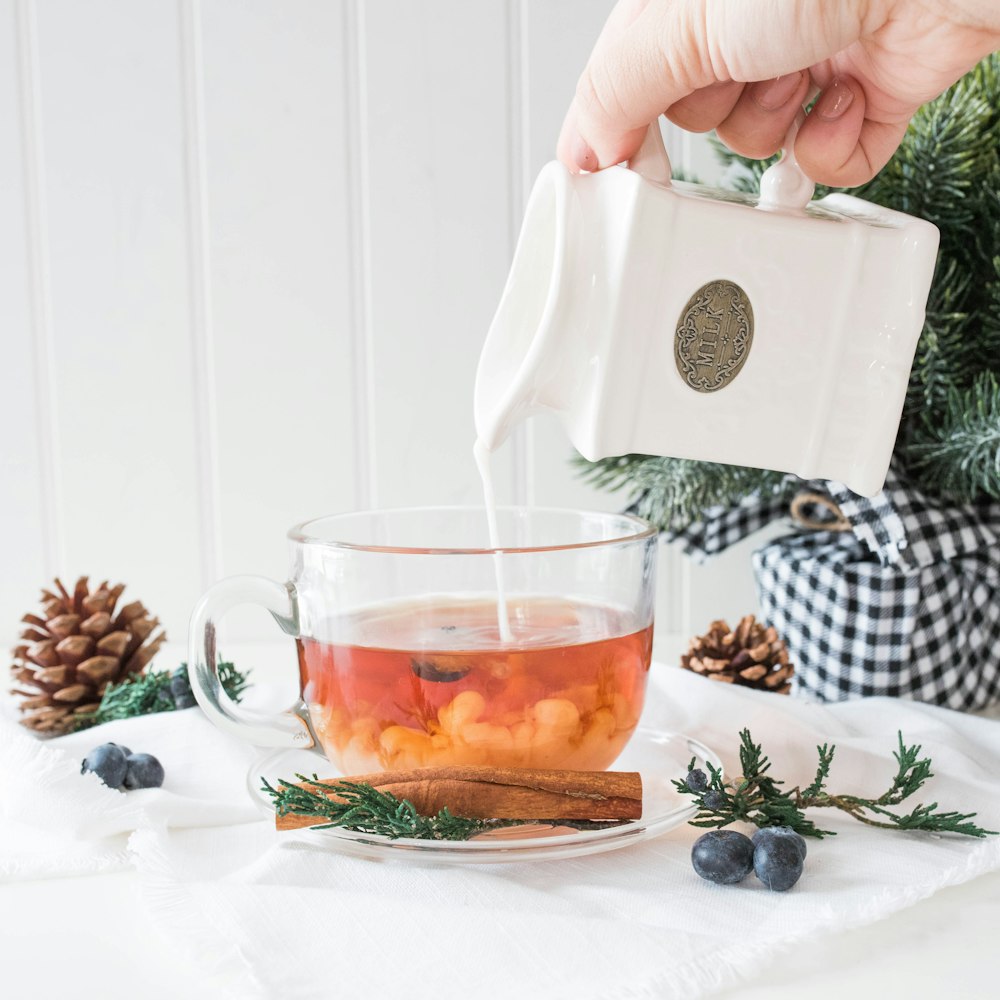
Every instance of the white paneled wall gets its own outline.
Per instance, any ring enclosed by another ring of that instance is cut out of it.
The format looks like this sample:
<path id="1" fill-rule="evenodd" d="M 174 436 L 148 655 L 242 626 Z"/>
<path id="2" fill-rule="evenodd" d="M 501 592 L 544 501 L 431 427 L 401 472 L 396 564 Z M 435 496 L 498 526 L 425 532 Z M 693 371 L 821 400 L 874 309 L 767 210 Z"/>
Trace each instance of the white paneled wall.
<path id="1" fill-rule="evenodd" d="M 55 574 L 121 578 L 182 640 L 189 611 L 202 588 L 223 575 L 246 572 L 284 575 L 286 527 L 308 516 L 356 507 L 480 501 L 472 458 L 472 380 L 481 341 L 501 291 L 530 182 L 552 152 L 565 106 L 611 2 L 599 0 L 0 0 L 0 639 L 10 643 L 39 586 Z M 501 501 L 619 508 L 623 498 L 594 493 L 573 478 L 567 441 L 555 422 L 540 421 L 522 430 L 496 461 Z M 686 631 L 753 606 L 746 551 L 694 570 L 671 552 L 664 556 L 660 629 Z M 704 141 L 667 130 L 677 165 L 711 170 Z M 239 638 L 272 634 L 261 616 L 236 622 Z"/>

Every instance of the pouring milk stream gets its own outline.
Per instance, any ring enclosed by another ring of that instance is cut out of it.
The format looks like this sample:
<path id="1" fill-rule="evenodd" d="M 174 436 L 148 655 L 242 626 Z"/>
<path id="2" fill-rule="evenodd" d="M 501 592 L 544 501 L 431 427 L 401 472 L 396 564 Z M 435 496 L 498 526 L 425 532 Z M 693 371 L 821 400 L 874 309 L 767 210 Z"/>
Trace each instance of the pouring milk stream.
<path id="1" fill-rule="evenodd" d="M 493 558 L 494 562 L 497 591 L 497 614 L 499 635 L 502 642 L 511 643 L 514 638 L 510 623 L 504 586 L 502 553 L 498 551 L 501 545 L 497 525 L 495 493 L 492 480 L 490 459 L 492 454 L 478 438 L 473 449 L 474 458 L 482 481 L 487 518 L 490 547 L 495 550 Z"/>
<path id="2" fill-rule="evenodd" d="M 576 449 L 588 460 L 629 453 L 654 454 L 758 467 L 840 482 L 869 497 L 883 488 L 936 259 L 939 231 L 930 223 L 839 193 L 812 202 L 813 185 L 789 153 L 801 116 L 785 140 L 783 157 L 763 174 L 758 197 L 673 180 L 657 122 L 651 126 L 641 150 L 629 165 L 574 176 L 558 161 L 544 166 L 531 192 L 508 280 L 481 354 L 475 385 L 476 460 L 483 477 L 492 547 L 499 549 L 488 459 L 521 420 L 544 409 L 555 412 Z M 500 635 L 510 641 L 500 553 L 496 557 Z"/>

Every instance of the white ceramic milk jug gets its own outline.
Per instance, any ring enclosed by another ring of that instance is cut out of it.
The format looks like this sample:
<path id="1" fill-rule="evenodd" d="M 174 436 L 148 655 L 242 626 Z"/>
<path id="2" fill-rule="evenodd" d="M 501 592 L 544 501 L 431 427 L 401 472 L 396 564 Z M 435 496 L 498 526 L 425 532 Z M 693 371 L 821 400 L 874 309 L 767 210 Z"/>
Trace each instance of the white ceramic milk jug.
<path id="1" fill-rule="evenodd" d="M 758 467 L 842 482 L 859 494 L 870 496 L 883 487 L 936 258 L 939 231 L 930 223 L 838 193 L 810 203 L 814 187 L 789 154 L 795 134 L 786 138 L 786 153 L 763 175 L 759 198 L 673 181 L 657 122 L 630 166 L 575 176 L 557 161 L 544 167 L 532 191 L 505 291 L 483 349 L 475 386 L 475 428 L 487 448 L 495 449 L 523 417 L 546 408 L 558 414 L 575 448 L 590 460 L 627 453 L 666 455 Z"/>

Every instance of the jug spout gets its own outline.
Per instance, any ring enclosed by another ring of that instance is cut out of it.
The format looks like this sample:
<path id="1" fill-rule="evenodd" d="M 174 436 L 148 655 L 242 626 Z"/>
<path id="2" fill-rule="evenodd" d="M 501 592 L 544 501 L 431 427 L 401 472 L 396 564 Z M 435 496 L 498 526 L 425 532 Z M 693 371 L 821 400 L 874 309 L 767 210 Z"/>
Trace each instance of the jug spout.
<path id="1" fill-rule="evenodd" d="M 475 386 L 475 420 L 477 435 L 489 450 L 495 450 L 524 418 L 556 403 L 560 394 L 558 365 L 554 365 L 565 318 L 566 297 L 567 237 L 571 176 L 560 163 L 549 163 L 541 172 L 531 192 L 509 275 L 479 360 Z"/>
<path id="2" fill-rule="evenodd" d="M 843 482 L 856 492 L 871 496 L 882 487 L 893 447 L 935 261 L 938 231 L 929 223 L 837 193 L 807 205 L 812 185 L 788 156 L 770 171 L 760 198 L 670 180 L 659 134 L 651 130 L 635 164 L 574 176 L 557 162 L 543 168 L 529 201 L 510 276 L 480 359 L 475 392 L 476 430 L 487 448 L 499 447 L 516 423 L 539 410 L 554 411 L 575 448 L 588 460 L 635 452 L 736 464 Z"/>
<path id="3" fill-rule="evenodd" d="M 481 354 L 475 385 L 474 408 L 477 435 L 489 450 L 495 450 L 524 418 L 541 411 L 555 412 L 575 447 L 588 457 L 600 447 L 607 428 L 617 424 L 606 411 L 605 384 L 615 367 L 616 315 L 620 307 L 622 276 L 626 266 L 629 239 L 643 186 L 669 192 L 666 186 L 648 184 L 636 171 L 616 167 L 593 174 L 573 175 L 560 163 L 553 162 L 543 168 L 531 192 L 508 280 Z"/>

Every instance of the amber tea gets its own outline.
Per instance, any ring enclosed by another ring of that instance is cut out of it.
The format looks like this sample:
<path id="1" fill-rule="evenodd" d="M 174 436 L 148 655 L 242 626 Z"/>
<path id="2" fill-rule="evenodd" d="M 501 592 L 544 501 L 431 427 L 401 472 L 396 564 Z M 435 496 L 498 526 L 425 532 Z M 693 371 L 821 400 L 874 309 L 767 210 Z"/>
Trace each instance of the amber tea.
<path id="1" fill-rule="evenodd" d="M 519 597 L 507 600 L 511 635 L 500 638 L 496 600 L 435 596 L 382 606 L 330 623 L 329 631 L 337 640 L 297 639 L 303 699 L 324 752 L 346 774 L 448 764 L 605 769 L 616 759 L 634 730 L 642 708 L 651 653 L 652 625 L 638 627 L 629 611 L 559 598 Z"/>
<path id="2" fill-rule="evenodd" d="M 651 525 L 628 514 L 533 507 L 494 507 L 489 503 L 489 532 L 482 507 L 429 507 L 344 513 L 305 522 L 290 529 L 292 564 L 288 583 L 248 575 L 219 582 L 201 599 L 192 617 L 189 666 L 199 704 L 213 723 L 260 746 L 317 750 L 347 774 L 459 763 L 493 766 L 601 769 L 609 767 L 626 745 L 640 718 L 650 663 L 657 536 Z M 301 699 L 272 716 L 246 710 L 227 696 L 218 672 L 216 633 L 219 621 L 231 608 L 250 602 L 263 606 L 297 643 Z"/>

